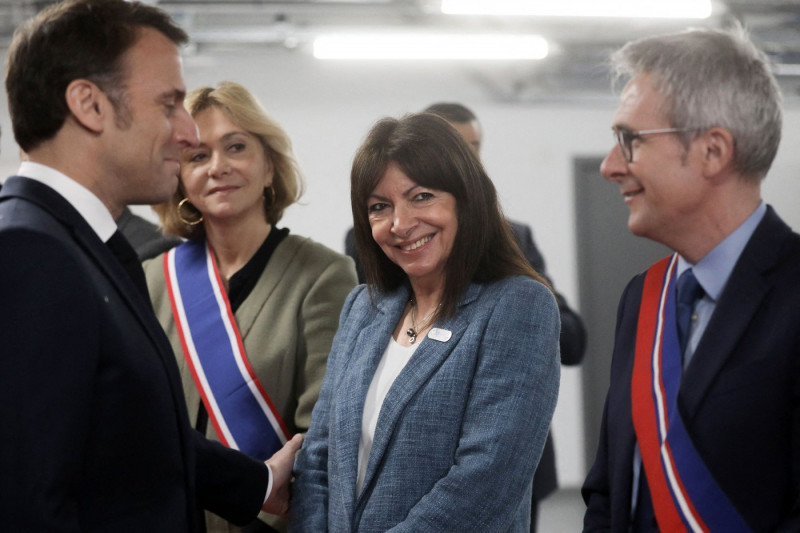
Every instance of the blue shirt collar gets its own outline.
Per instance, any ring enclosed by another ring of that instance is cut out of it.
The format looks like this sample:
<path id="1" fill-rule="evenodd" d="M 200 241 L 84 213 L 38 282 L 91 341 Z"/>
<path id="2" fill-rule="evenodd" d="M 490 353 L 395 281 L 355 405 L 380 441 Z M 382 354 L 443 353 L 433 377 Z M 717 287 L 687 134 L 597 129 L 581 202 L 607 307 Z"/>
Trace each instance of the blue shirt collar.
<path id="1" fill-rule="evenodd" d="M 756 209 L 739 227 L 716 246 L 694 266 L 682 257 L 679 257 L 677 276 L 680 276 L 687 268 L 692 268 L 696 278 L 705 291 L 707 297 L 716 302 L 743 250 L 766 213 L 766 205 L 762 200 Z"/>

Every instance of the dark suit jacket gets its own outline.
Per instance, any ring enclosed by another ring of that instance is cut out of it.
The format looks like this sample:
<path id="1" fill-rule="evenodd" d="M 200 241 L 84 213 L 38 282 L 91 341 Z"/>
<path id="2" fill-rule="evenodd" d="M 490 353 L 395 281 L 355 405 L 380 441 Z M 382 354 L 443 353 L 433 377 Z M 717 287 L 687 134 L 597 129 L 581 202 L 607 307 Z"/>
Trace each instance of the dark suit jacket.
<path id="1" fill-rule="evenodd" d="M 691 438 L 716 481 L 754 531 L 800 531 L 800 368 L 800 236 L 792 232 L 770 207 L 745 248 L 721 294 L 712 317 L 683 376 L 677 404 Z M 629 283 L 620 302 L 609 392 L 607 397 L 596 459 L 582 489 L 587 508 L 583 531 L 627 532 L 631 505 L 632 463 L 635 439 L 631 415 L 631 380 L 637 322 L 644 276 L 640 274 Z"/>
<path id="2" fill-rule="evenodd" d="M 178 532 L 195 531 L 195 503 L 199 502 L 239 523 L 255 517 L 263 500 L 269 476 L 265 465 L 209 441 L 190 429 L 175 358 L 146 298 L 139 292 L 127 273 L 76 210 L 51 188 L 27 178 L 14 177 L 7 180 L 0 197 L 0 327 L 2 342 L 0 361 L 0 424 L 5 438 L 0 439 L 0 510 L 4 531 L 151 531 Z"/>
<path id="3" fill-rule="evenodd" d="M 559 293 L 555 292 L 560 314 L 561 324 L 560 342 L 561 362 L 565 365 L 577 365 L 581 363 L 584 355 L 586 343 L 586 331 L 581 318 L 576 312 L 569 307 L 565 298 Z M 552 436 L 548 433 L 544 450 L 534 477 L 533 496 L 534 503 L 543 499 L 557 489 L 557 477 L 554 446 Z M 528 225 L 508 220 L 518 245 L 532 267 L 552 284 L 547 274 L 544 259 L 534 242 L 531 229 Z M 354 234 L 354 229 L 350 227 L 345 237 L 345 252 L 355 260 L 358 278 L 360 283 L 365 283 L 364 274 L 356 250 Z"/>

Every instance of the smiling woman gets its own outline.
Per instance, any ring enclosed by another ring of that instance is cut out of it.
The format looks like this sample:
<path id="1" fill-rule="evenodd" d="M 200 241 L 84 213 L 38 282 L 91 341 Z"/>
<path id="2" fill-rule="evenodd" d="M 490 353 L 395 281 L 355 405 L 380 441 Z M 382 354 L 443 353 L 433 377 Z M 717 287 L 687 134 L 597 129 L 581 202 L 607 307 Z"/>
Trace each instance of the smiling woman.
<path id="1" fill-rule="evenodd" d="M 344 299 L 356 282 L 352 260 L 304 237 L 289 234 L 289 229 L 276 227 L 285 208 L 297 200 L 300 189 L 300 175 L 287 134 L 266 113 L 247 90 L 229 81 L 216 87 L 196 89 L 187 96 L 186 105 L 197 124 L 200 141 L 182 151 L 179 189 L 170 201 L 155 208 L 166 230 L 188 239 L 182 246 L 144 264 L 154 307 L 177 355 L 189 412 L 199 431 L 258 458 L 266 457 L 292 434 L 306 431 L 324 373 L 327 357 Z M 262 514 L 259 520 L 247 527 L 246 531 L 284 531 L 285 523 L 277 517 Z M 213 514 L 207 514 L 207 531 L 239 531 Z"/>
<path id="2" fill-rule="evenodd" d="M 390 260 L 402 268 L 419 293 L 424 283 L 434 291 L 443 286 L 446 262 L 450 255 L 458 226 L 455 197 L 448 192 L 422 187 L 416 184 L 394 164 L 390 164 L 386 172 L 371 194 L 367 209 L 373 238 Z"/>
<path id="3" fill-rule="evenodd" d="M 559 379 L 559 316 L 554 296 L 524 259 L 498 206 L 495 189 L 473 150 L 453 127 L 437 115 L 426 113 L 379 121 L 356 154 L 351 175 L 351 199 L 358 252 L 363 261 L 367 283 L 354 290 L 345 303 L 313 421 L 296 463 L 290 523 L 293 531 L 436 531 L 529 531 L 532 481 L 554 411 Z"/>
<path id="4" fill-rule="evenodd" d="M 203 133 L 198 147 L 184 150 L 181 162 L 181 182 L 187 198 L 204 218 L 206 232 L 217 231 L 218 226 L 229 227 L 233 225 L 248 227 L 250 219 L 261 221 L 265 219 L 264 192 L 272 187 L 274 172 L 265 147 L 256 136 L 237 126 L 220 108 L 211 107 L 197 113 L 194 117 L 199 130 Z M 229 277 L 222 271 L 223 277 Z"/>

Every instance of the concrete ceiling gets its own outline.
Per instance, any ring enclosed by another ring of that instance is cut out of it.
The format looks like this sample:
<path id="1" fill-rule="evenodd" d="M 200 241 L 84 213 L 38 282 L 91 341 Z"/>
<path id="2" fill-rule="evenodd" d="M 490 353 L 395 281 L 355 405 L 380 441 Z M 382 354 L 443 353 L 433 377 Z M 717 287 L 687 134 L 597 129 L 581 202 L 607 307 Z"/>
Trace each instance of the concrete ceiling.
<path id="1" fill-rule="evenodd" d="M 310 53 L 311 40 L 319 34 L 349 30 L 439 29 L 448 31 L 538 33 L 551 42 L 551 53 L 545 60 L 520 64 L 500 69 L 469 65 L 498 99 L 513 100 L 561 99 L 589 99 L 609 94 L 609 77 L 604 65 L 609 53 L 632 38 L 699 25 L 725 27 L 737 19 L 748 28 L 754 40 L 772 58 L 788 99 L 800 96 L 800 0 L 713 0 L 714 14 L 705 21 L 672 20 L 664 21 L 522 17 L 512 18 L 444 15 L 439 12 L 440 0 L 144 0 L 166 10 L 190 33 L 192 44 L 189 53 L 202 55 L 233 47 L 259 48 L 290 53 Z M 0 46 L 7 45 L 16 26 L 53 0 L 0 0 Z"/>

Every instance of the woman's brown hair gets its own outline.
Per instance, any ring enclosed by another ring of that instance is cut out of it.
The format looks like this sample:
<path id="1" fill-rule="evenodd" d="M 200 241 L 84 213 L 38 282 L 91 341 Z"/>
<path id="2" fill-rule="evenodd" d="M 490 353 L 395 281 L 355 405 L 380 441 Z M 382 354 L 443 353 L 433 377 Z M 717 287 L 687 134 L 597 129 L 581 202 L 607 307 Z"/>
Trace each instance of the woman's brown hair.
<path id="1" fill-rule="evenodd" d="M 388 259 L 372 237 L 366 203 L 390 164 L 394 164 L 413 181 L 422 186 L 447 192 L 455 196 L 458 227 L 451 253 L 446 262 L 443 298 L 434 320 L 454 316 L 460 298 L 470 283 L 490 282 L 514 275 L 528 276 L 547 285 L 546 281 L 532 269 L 520 250 L 499 205 L 495 188 L 478 158 L 461 136 L 447 121 L 432 113 L 409 114 L 399 119 L 385 118 L 376 123 L 355 156 L 351 174 L 351 199 L 356 245 L 370 290 L 391 291 L 407 281 L 406 272 Z"/>

